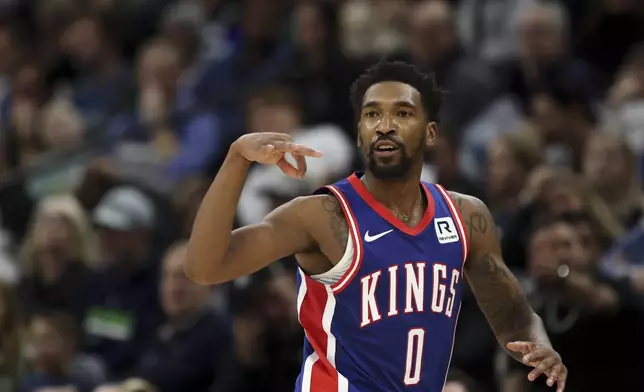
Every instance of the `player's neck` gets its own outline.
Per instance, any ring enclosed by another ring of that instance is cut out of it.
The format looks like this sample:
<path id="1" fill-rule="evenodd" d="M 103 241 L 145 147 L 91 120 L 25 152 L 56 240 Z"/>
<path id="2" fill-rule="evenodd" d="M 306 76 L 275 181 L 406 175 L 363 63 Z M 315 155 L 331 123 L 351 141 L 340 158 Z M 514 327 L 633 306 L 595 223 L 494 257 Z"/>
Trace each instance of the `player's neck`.
<path id="1" fill-rule="evenodd" d="M 410 213 L 418 200 L 421 197 L 419 184 L 420 180 L 420 175 L 410 175 L 408 178 L 400 180 L 385 180 L 379 179 L 366 172 L 362 180 L 369 193 L 378 201 L 386 207 L 395 211 Z"/>

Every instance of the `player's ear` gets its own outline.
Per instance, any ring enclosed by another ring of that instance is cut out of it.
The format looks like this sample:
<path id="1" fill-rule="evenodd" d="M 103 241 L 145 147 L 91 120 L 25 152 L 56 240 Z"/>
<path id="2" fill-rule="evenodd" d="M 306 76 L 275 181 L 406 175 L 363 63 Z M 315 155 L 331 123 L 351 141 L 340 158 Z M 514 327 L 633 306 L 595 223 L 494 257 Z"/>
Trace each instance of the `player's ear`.
<path id="1" fill-rule="evenodd" d="M 433 146 L 435 144 L 437 133 L 437 126 L 436 122 L 429 122 L 426 127 L 425 129 L 426 139 L 426 146 L 429 147 Z"/>
<path id="2" fill-rule="evenodd" d="M 362 147 L 362 140 L 360 135 L 358 131 L 357 138 L 357 140 L 356 140 L 358 148 Z M 358 122 L 358 130 L 360 124 Z"/>

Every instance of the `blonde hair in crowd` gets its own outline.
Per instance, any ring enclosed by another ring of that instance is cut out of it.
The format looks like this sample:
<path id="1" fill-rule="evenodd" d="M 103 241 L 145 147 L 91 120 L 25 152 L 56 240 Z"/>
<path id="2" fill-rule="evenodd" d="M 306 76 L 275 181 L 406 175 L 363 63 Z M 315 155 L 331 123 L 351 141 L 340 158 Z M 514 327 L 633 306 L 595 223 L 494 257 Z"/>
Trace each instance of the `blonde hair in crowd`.
<path id="1" fill-rule="evenodd" d="M 47 217 L 58 217 L 63 219 L 69 227 L 71 234 L 73 243 L 72 248 L 71 261 L 79 261 L 84 263 L 91 268 L 96 264 L 98 251 L 97 248 L 97 241 L 86 213 L 80 203 L 74 196 L 66 194 L 45 197 L 38 205 L 31 222 L 30 228 L 19 254 L 21 261 L 22 259 L 24 269 L 27 274 L 33 273 L 34 267 L 34 248 L 33 239 L 35 226 L 40 218 Z"/>

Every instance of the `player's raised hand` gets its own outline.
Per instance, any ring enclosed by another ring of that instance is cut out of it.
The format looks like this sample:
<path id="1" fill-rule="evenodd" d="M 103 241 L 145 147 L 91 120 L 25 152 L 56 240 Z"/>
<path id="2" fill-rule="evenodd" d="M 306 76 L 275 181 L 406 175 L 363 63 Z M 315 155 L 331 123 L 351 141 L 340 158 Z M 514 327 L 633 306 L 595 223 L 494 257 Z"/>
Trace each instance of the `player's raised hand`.
<path id="1" fill-rule="evenodd" d="M 568 372 L 559 354 L 550 346 L 531 342 L 512 342 L 507 344 L 508 350 L 522 354 L 522 362 L 526 365 L 535 368 L 529 373 L 528 378 L 531 382 L 535 380 L 542 374 L 547 375 L 547 385 L 552 386 L 557 382 L 557 392 L 564 392 Z"/>
<path id="2" fill-rule="evenodd" d="M 252 133 L 240 137 L 233 145 L 234 150 L 249 161 L 264 164 L 276 164 L 284 174 L 290 177 L 297 178 L 303 178 L 306 172 L 306 162 L 305 157 L 321 157 L 322 153 L 316 150 L 293 142 L 292 138 L 288 134 L 274 133 Z M 291 154 L 295 160 L 297 167 L 295 167 L 286 160 L 286 154 Z"/>

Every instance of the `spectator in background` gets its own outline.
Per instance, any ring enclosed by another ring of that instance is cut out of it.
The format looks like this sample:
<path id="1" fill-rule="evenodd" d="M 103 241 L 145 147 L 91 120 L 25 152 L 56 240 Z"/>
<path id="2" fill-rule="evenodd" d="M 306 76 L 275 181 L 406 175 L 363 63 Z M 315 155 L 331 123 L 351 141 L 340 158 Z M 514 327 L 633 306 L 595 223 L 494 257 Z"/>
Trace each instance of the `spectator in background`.
<path id="1" fill-rule="evenodd" d="M 406 49 L 407 43 L 405 35 L 407 27 L 406 23 L 411 12 L 410 7 L 411 2 L 405 0 L 396 2 L 363 0 L 349 0 L 342 3 L 340 7 L 341 39 L 342 50 L 353 58 L 364 60 L 377 58 L 394 53 L 398 53 Z"/>
<path id="2" fill-rule="evenodd" d="M 210 392 L 263 392 L 284 391 L 293 389 L 301 364 L 301 344 L 303 337 L 303 332 L 299 325 L 297 313 L 297 303 L 294 273 L 287 273 L 286 268 L 280 268 L 281 264 L 276 264 L 274 268 L 264 270 L 248 277 L 252 284 L 244 285 L 234 281 L 231 299 L 234 321 L 235 353 L 223 373 L 223 377 L 216 382 Z"/>
<path id="3" fill-rule="evenodd" d="M 142 49 L 138 66 L 139 101 L 136 113 L 128 114 L 115 119 L 110 127 L 110 138 L 114 144 L 111 157 L 121 178 L 139 182 L 158 192 L 167 194 L 184 178 L 197 175 L 207 167 L 218 151 L 219 143 L 218 122 L 215 116 L 198 108 L 179 108 L 177 104 L 180 77 L 183 73 L 182 60 L 176 47 L 166 40 L 160 39 L 149 43 Z"/>
<path id="4" fill-rule="evenodd" d="M 247 98 L 254 90 L 275 82 L 285 71 L 292 52 L 290 46 L 285 44 L 281 39 L 284 6 L 283 2 L 267 2 L 263 0 L 241 0 L 239 6 L 239 14 L 237 24 L 231 29 L 230 36 L 233 47 L 231 57 L 205 65 L 206 69 L 195 90 L 196 98 L 216 109 L 228 137 L 228 143 L 232 142 L 245 131 L 245 106 Z"/>
<path id="5" fill-rule="evenodd" d="M 516 99 L 519 106 L 525 113 L 529 113 L 533 92 L 543 81 L 545 76 L 554 70 L 566 73 L 573 84 L 590 88 L 595 86 L 595 81 L 594 71 L 584 62 L 570 55 L 569 22 L 566 10 L 558 1 L 548 1 L 546 2 L 536 2 L 522 9 L 516 16 L 516 21 L 519 44 L 518 52 L 497 65 L 497 73 L 503 77 L 503 84 L 507 94 Z M 596 96 L 596 92 L 591 92 L 592 97 Z"/>
<path id="6" fill-rule="evenodd" d="M 447 1 L 423 0 L 413 6 L 410 20 L 409 47 L 408 60 L 423 70 L 435 73 L 437 83 L 448 92 L 440 114 L 440 131 L 458 140 L 466 128 L 489 104 L 497 96 L 496 85 L 497 81 L 491 67 L 484 61 L 465 52 L 461 45 L 457 32 L 453 7 Z M 473 96 L 472 91 L 478 92 Z"/>
<path id="7" fill-rule="evenodd" d="M 51 310 L 69 313 L 79 322 L 86 315 L 86 296 L 92 284 L 94 275 L 92 269 L 96 264 L 98 253 L 97 245 L 92 228 L 82 207 L 74 197 L 69 195 L 60 195 L 47 198 L 40 201 L 33 216 L 31 229 L 22 246 L 21 255 L 23 270 L 23 277 L 18 286 L 18 292 L 26 316 L 42 311 Z"/>
<path id="8" fill-rule="evenodd" d="M 584 13 L 577 13 L 583 17 L 583 24 L 580 29 L 575 52 L 579 57 L 592 64 L 599 72 L 601 78 L 598 82 L 598 87 L 603 88 L 609 85 L 613 75 L 618 69 L 629 49 L 633 45 L 642 40 L 643 36 L 642 22 L 644 18 L 644 8 L 641 2 L 636 0 L 603 0 L 594 2 L 579 2 L 576 6 L 588 7 L 588 11 Z M 568 6 L 574 3 L 566 2 Z"/>
<path id="9" fill-rule="evenodd" d="M 483 3 L 476 0 L 458 0 L 457 17 L 459 34 L 466 49 L 470 52 L 476 53 L 484 59 L 490 61 L 497 61 L 506 59 L 515 54 L 518 46 L 518 40 L 516 34 L 516 20 L 521 11 L 535 4 L 538 0 L 499 0 Z"/>
<path id="10" fill-rule="evenodd" d="M 84 322 L 84 328 L 87 339 L 87 349 L 102 358 L 106 363 L 112 378 L 119 379 L 130 371 L 139 359 L 143 349 L 150 340 L 150 332 L 156 329 L 162 320 L 159 298 L 159 256 L 152 247 L 152 229 L 157 215 L 153 203 L 145 194 L 132 187 L 116 187 L 105 195 L 92 213 L 101 245 L 101 252 L 99 259 L 97 282 L 88 295 L 89 309 Z"/>
<path id="11" fill-rule="evenodd" d="M 585 228 L 594 227 L 594 223 L 587 215 L 569 214 L 558 217 L 545 219 L 536 224 L 530 239 L 529 252 L 529 276 L 524 282 L 524 287 L 531 298 L 533 306 L 542 318 L 553 345 L 567 361 L 570 372 L 565 391 L 578 392 L 612 390 L 629 391 L 642 390 L 644 383 L 638 372 L 644 364 L 640 353 L 644 342 L 641 299 L 634 293 L 628 280 L 612 280 L 599 271 L 595 251 L 584 246 L 580 236 Z M 512 366 L 517 369 L 509 374 L 504 391 L 534 391 L 549 390 L 544 383 L 533 383 L 526 385 L 526 373 L 521 365 L 513 362 Z M 609 362 L 598 363 L 595 357 L 612 358 Z M 586 351 L 590 341 L 594 342 L 591 356 Z M 599 232 L 594 232 L 595 241 L 600 238 Z M 606 340 L 604 336 L 612 336 Z"/>
<path id="12" fill-rule="evenodd" d="M 324 153 L 324 157 L 307 162 L 307 174 L 304 179 L 296 180 L 284 176 L 277 166 L 255 166 L 250 170 L 238 207 L 238 216 L 241 226 L 261 221 L 265 215 L 282 202 L 298 196 L 311 193 L 317 188 L 342 177 L 350 173 L 355 148 L 342 130 L 333 124 L 323 124 L 313 127 L 302 126 L 302 112 L 296 96 L 289 89 L 277 87 L 259 91 L 248 102 L 248 132 L 277 132 L 290 134 L 295 142 L 318 149 Z"/>
<path id="13" fill-rule="evenodd" d="M 104 369 L 92 358 L 79 354 L 81 335 L 73 319 L 65 314 L 48 312 L 34 315 L 29 322 L 27 344 L 25 349 L 27 360 L 28 371 L 21 381 L 20 392 L 37 392 L 43 389 L 56 387 L 65 388 L 71 392 L 90 392 L 105 379 Z"/>
<path id="14" fill-rule="evenodd" d="M 583 172 L 593 188 L 608 206 L 612 213 L 626 229 L 630 229 L 640 221 L 644 215 L 644 195 L 637 167 L 636 157 L 625 141 L 619 135 L 610 133 L 597 133 L 592 136 L 586 145 L 583 163 Z"/>
<path id="15" fill-rule="evenodd" d="M 161 286 L 161 302 L 167 321 L 158 328 L 152 340 L 146 348 L 132 374 L 149 382 L 161 392 L 170 392 L 182 390 L 188 390 L 192 392 L 207 392 L 214 381 L 220 377 L 222 370 L 232 354 L 233 339 L 231 325 L 223 316 L 216 314 L 209 304 L 212 291 L 209 287 L 196 284 L 187 278 L 183 271 L 186 249 L 186 242 L 179 242 L 170 247 L 164 259 Z"/>
<path id="16" fill-rule="evenodd" d="M 15 293 L 10 286 L 0 282 L 0 390 L 9 392 L 13 392 L 17 391 L 20 377 L 21 347 L 21 339 L 23 334 L 21 328 L 18 300 Z"/>
<path id="17" fill-rule="evenodd" d="M 542 145 L 547 163 L 556 166 L 571 168 L 577 172 L 581 171 L 584 146 L 594 131 L 597 120 L 597 111 L 584 85 L 575 84 L 570 80 L 571 75 L 564 73 L 555 73 L 552 78 L 535 90 L 532 99 L 532 113 L 530 122 L 523 132 L 534 133 Z"/>
<path id="18" fill-rule="evenodd" d="M 11 81 L 11 90 L 0 108 L 3 113 L 2 117 L 5 121 L 3 133 L 3 140 L 5 169 L 15 169 L 21 167 L 28 167 L 33 165 L 38 155 L 44 151 L 42 139 L 37 127 L 38 111 L 44 104 L 49 97 L 48 85 L 46 86 L 44 71 L 39 63 L 35 61 L 23 61 L 12 74 Z"/>
<path id="19" fill-rule="evenodd" d="M 233 12 L 230 11 L 230 3 L 225 0 L 196 0 L 195 2 L 200 6 L 202 15 L 205 15 L 205 21 L 200 33 L 201 35 L 202 46 L 200 55 L 202 63 L 209 63 L 226 59 L 231 55 L 232 47 L 229 37 L 229 30 L 233 21 Z"/>
<path id="20" fill-rule="evenodd" d="M 43 109 L 41 115 L 41 131 L 44 146 L 50 151 L 55 151 L 59 153 L 76 149 L 82 146 L 85 138 L 85 133 L 86 129 L 85 120 L 70 101 L 63 99 L 56 99 L 49 102 Z"/>
<path id="21" fill-rule="evenodd" d="M 603 201 L 586 183 L 583 179 L 569 172 L 552 168 L 538 168 L 528 179 L 526 187 L 521 196 L 521 205 L 518 211 L 507 224 L 502 241 L 503 253 L 513 256 L 506 261 L 510 267 L 522 270 L 526 268 L 526 249 L 530 236 L 531 229 L 541 216 L 555 215 L 573 212 L 584 212 L 591 216 L 599 229 L 602 238 L 611 243 L 624 233 L 624 228 L 612 214 L 607 206 Z"/>
<path id="22" fill-rule="evenodd" d="M 431 150 L 427 155 L 421 176 L 421 180 L 433 183 L 438 183 L 453 191 L 470 195 L 486 201 L 485 191 L 475 183 L 464 176 L 457 163 L 458 143 L 457 136 L 452 134 L 444 134 L 439 132 Z"/>
<path id="23" fill-rule="evenodd" d="M 298 2 L 293 13 L 295 29 L 293 34 L 294 46 L 291 62 L 285 72 L 284 83 L 292 88 L 298 95 L 302 110 L 302 122 L 307 125 L 326 123 L 333 123 L 338 125 L 354 137 L 353 132 L 355 122 L 350 103 L 346 96 L 352 82 L 356 76 L 355 63 L 348 60 L 340 49 L 338 34 L 338 17 L 335 5 L 328 2 L 307 0 Z"/>
<path id="24" fill-rule="evenodd" d="M 526 133 L 516 132 L 502 135 L 496 138 L 489 147 L 487 166 L 487 182 L 488 188 L 487 201 L 502 236 L 504 227 L 508 221 L 518 210 L 520 206 L 520 193 L 524 189 L 528 176 L 542 161 L 541 146 L 537 139 Z"/>
<path id="25" fill-rule="evenodd" d="M 637 159 L 640 178 L 644 180 L 644 44 L 640 43 L 633 48 L 629 54 L 625 63 L 621 68 L 608 92 L 607 103 L 607 112 L 605 118 L 604 130 L 622 135 L 633 151 Z"/>
<path id="26" fill-rule="evenodd" d="M 131 94 L 132 73 L 124 63 L 120 52 L 118 34 L 120 30 L 112 15 L 94 15 L 86 14 L 78 17 L 67 29 L 61 38 L 63 51 L 70 57 L 75 67 L 82 72 L 82 77 L 76 81 L 73 93 L 73 102 L 79 109 L 90 126 L 95 126 L 105 121 L 106 117 L 124 108 Z"/>

